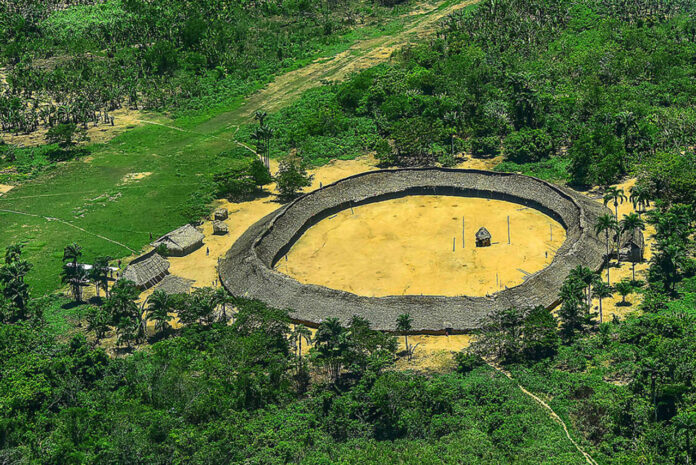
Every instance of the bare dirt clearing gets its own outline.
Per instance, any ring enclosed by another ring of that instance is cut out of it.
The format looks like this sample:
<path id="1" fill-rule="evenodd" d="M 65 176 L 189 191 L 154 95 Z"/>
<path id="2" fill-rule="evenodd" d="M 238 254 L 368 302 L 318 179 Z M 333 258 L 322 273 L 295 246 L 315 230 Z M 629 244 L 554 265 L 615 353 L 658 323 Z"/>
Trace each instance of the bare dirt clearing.
<path id="1" fill-rule="evenodd" d="M 142 115 L 141 111 L 124 108 L 112 111 L 108 114 L 114 118 L 114 125 L 102 123 L 95 127 L 91 122 L 88 126 L 87 133 L 90 143 L 95 144 L 104 143 L 120 134 L 141 124 L 140 119 Z M 1 132 L 0 135 L 5 142 L 14 145 L 21 147 L 32 147 L 46 144 L 46 134 L 48 129 L 42 126 L 37 130 L 29 134 Z"/>
<path id="2" fill-rule="evenodd" d="M 286 259 L 279 261 L 276 268 L 303 283 L 321 285 L 366 296 L 409 295 L 484 296 L 522 283 L 526 276 L 544 268 L 552 261 L 556 251 L 565 240 L 565 231 L 560 224 L 538 211 L 518 204 L 495 200 L 449 196 L 410 196 L 404 198 L 369 204 L 340 212 L 310 228 L 292 248 Z M 491 247 L 476 247 L 474 235 L 480 227 L 485 227 L 493 237 Z M 507 222 L 510 217 L 511 241 L 508 245 Z"/>

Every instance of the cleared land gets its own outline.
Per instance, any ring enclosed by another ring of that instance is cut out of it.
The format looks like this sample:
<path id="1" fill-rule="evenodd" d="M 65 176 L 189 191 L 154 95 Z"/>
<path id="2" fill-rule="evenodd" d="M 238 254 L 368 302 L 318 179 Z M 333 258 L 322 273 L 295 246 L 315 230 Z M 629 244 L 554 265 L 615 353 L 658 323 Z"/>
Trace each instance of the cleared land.
<path id="1" fill-rule="evenodd" d="M 565 231 L 561 225 L 539 211 L 513 203 L 488 199 L 444 196 L 411 196 L 404 198 L 370 204 L 343 211 L 311 227 L 293 247 L 285 260 L 280 260 L 275 268 L 304 283 L 317 284 L 366 296 L 404 295 L 414 294 L 455 296 L 459 295 L 482 296 L 521 284 L 526 276 L 542 269 L 552 261 L 556 251 L 565 239 Z M 493 238 L 490 247 L 475 247 L 474 234 L 482 226 L 489 230 Z M 507 242 L 507 220 L 510 216 L 511 242 Z"/>
<path id="2" fill-rule="evenodd" d="M 149 243 L 151 237 L 166 233 L 184 223 L 180 208 L 209 174 L 225 164 L 218 155 L 233 146 L 237 125 L 246 123 L 255 110 L 278 108 L 292 100 L 307 88 L 321 85 L 321 79 L 340 79 L 347 72 L 366 68 L 389 58 L 391 51 L 434 29 L 435 23 L 452 11 L 470 5 L 475 2 L 462 2 L 455 5 L 440 2 L 409 18 L 409 24 L 392 35 L 357 42 L 348 51 L 330 59 L 320 59 L 304 68 L 279 77 L 265 89 L 212 118 L 210 113 L 171 121 L 165 117 L 149 116 L 148 121 L 160 124 L 147 124 L 128 131 L 100 146 L 94 146 L 90 158 L 61 164 L 49 172 L 14 189 L 0 198 L 0 247 L 21 241 L 26 242 L 26 257 L 35 265 L 28 279 L 36 294 L 59 289 L 62 251 L 67 244 L 77 241 L 83 248 L 86 261 L 100 255 L 123 257 Z M 151 176 L 124 184 L 123 180 L 129 173 L 151 172 Z M 68 224 L 46 218 L 56 218 L 83 229 L 78 230 Z"/>

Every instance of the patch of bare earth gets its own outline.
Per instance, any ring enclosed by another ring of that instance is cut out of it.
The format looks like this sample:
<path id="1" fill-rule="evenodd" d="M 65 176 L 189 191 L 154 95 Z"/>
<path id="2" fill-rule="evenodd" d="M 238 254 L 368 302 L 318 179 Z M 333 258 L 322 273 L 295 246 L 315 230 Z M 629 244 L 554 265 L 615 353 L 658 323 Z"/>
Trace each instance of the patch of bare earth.
<path id="1" fill-rule="evenodd" d="M 87 133 L 90 143 L 104 143 L 127 130 L 140 125 L 141 112 L 137 110 L 123 108 L 113 111 L 108 114 L 114 118 L 114 126 L 106 123 L 99 123 L 96 127 L 91 121 L 88 125 Z M 21 147 L 30 147 L 42 145 L 47 143 L 46 139 L 47 127 L 42 126 L 38 129 L 28 134 L 3 132 L 0 132 L 0 137 L 4 142 Z"/>

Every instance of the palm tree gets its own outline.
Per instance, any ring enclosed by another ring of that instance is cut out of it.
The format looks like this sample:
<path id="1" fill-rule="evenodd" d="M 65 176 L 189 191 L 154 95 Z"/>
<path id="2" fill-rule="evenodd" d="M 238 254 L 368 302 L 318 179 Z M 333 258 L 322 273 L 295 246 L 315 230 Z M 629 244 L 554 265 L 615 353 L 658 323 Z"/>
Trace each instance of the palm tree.
<path id="1" fill-rule="evenodd" d="M 680 412 L 671 420 L 675 426 L 675 436 L 679 431 L 683 431 L 685 435 L 686 463 L 689 464 L 696 460 L 693 455 L 691 444 L 691 435 L 696 429 L 696 410 L 693 406 Z"/>
<path id="2" fill-rule="evenodd" d="M 215 299 L 217 305 L 220 306 L 220 316 L 219 321 L 222 323 L 228 323 L 227 312 L 227 305 L 234 302 L 234 299 L 224 287 L 220 287 L 215 290 L 214 300 Z"/>
<path id="3" fill-rule="evenodd" d="M 82 256 L 82 247 L 75 243 L 73 243 L 65 247 L 64 252 L 63 258 L 63 262 L 69 261 L 73 267 L 76 267 L 78 259 Z"/>
<path id="4" fill-rule="evenodd" d="M 615 209 L 615 218 L 618 222 L 618 205 L 627 199 L 623 190 L 623 189 L 612 186 L 607 188 L 604 194 L 603 198 L 603 202 L 605 206 L 612 201 Z"/>
<path id="5" fill-rule="evenodd" d="M 70 286 L 71 292 L 75 301 L 78 302 L 82 301 L 82 288 L 88 285 L 88 272 L 81 266 L 70 266 L 70 264 L 66 264 L 63 268 L 63 272 L 61 276 L 61 282 Z"/>
<path id="6" fill-rule="evenodd" d="M 24 280 L 25 276 L 32 268 L 31 264 L 22 260 L 17 260 L 0 267 L 0 281 L 3 285 L 2 293 L 4 297 L 16 307 L 23 316 L 29 301 L 29 287 Z"/>
<path id="7" fill-rule="evenodd" d="M 632 212 L 624 216 L 620 223 L 620 228 L 621 232 L 634 231 L 637 229 L 644 231 L 645 229 L 645 223 L 641 217 L 636 213 Z M 635 261 L 632 261 L 632 278 L 635 282 Z M 621 258 L 620 257 L 617 250 L 617 259 Z"/>
<path id="8" fill-rule="evenodd" d="M 640 216 L 646 209 L 650 204 L 650 192 L 644 187 L 636 183 L 630 190 L 629 199 Z"/>
<path id="9" fill-rule="evenodd" d="M 633 290 L 633 286 L 631 282 L 625 279 L 619 281 L 615 286 L 616 290 L 622 297 L 622 304 L 625 305 L 627 304 L 626 299 L 627 295 L 629 295 Z"/>
<path id="10" fill-rule="evenodd" d="M 594 297 L 598 299 L 599 303 L 599 319 L 600 325 L 603 321 L 603 312 L 602 305 L 603 299 L 611 297 L 613 294 L 613 288 L 609 285 L 600 280 L 599 280 L 594 284 L 592 292 Z"/>
<path id="11" fill-rule="evenodd" d="M 156 290 L 148 299 L 148 309 L 149 313 L 147 318 L 151 320 L 155 321 L 155 329 L 156 333 L 165 332 L 170 329 L 169 320 L 170 319 L 169 314 L 172 308 L 172 302 L 168 294 L 161 290 Z"/>
<path id="12" fill-rule="evenodd" d="M 293 335 L 297 343 L 297 357 L 301 364 L 302 356 L 302 340 L 304 339 L 307 344 L 310 344 L 312 339 L 312 334 L 310 329 L 303 325 L 299 324 L 294 327 Z"/>
<path id="13" fill-rule="evenodd" d="M 97 257 L 94 262 L 92 268 L 89 272 L 89 278 L 94 283 L 97 297 L 99 297 L 100 288 L 103 288 L 107 297 L 108 297 L 108 282 L 109 262 L 112 257 Z"/>
<path id="14" fill-rule="evenodd" d="M 588 305 L 592 304 L 591 303 L 591 289 L 593 284 L 596 280 L 597 275 L 589 268 L 581 265 L 578 265 L 577 267 L 571 270 L 570 275 L 575 277 L 586 285 L 586 300 Z"/>
<path id="15" fill-rule="evenodd" d="M 609 214 L 604 214 L 597 219 L 597 222 L 594 227 L 595 233 L 598 235 L 604 232 L 606 241 L 606 258 L 607 280 L 607 284 L 610 284 L 609 271 L 609 235 L 610 231 L 616 231 L 618 226 L 617 222 L 615 218 Z"/>
<path id="16" fill-rule="evenodd" d="M 398 316 L 396 326 L 397 331 L 403 334 L 405 339 L 405 344 L 407 355 L 409 360 L 411 360 L 411 353 L 408 342 L 408 336 L 407 332 L 412 329 L 412 319 L 410 315 L 406 313 Z"/>

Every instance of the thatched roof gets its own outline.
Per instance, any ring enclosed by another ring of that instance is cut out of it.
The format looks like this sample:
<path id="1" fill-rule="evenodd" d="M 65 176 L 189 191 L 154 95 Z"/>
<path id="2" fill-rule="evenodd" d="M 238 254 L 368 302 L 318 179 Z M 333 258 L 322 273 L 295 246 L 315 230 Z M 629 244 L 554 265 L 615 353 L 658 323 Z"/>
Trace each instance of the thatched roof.
<path id="1" fill-rule="evenodd" d="M 155 248 L 163 244 L 171 255 L 185 255 L 200 247 L 203 243 L 204 235 L 189 223 L 157 239 L 153 244 Z"/>
<path id="2" fill-rule="evenodd" d="M 192 280 L 173 275 L 166 275 L 162 280 L 156 287 L 155 290 L 160 290 L 164 292 L 169 295 L 184 294 L 189 292 L 195 280 Z"/>
<path id="3" fill-rule="evenodd" d="M 480 240 L 491 239 L 491 235 L 489 231 L 484 227 L 481 227 L 477 232 L 475 236 L 477 240 Z"/>
<path id="4" fill-rule="evenodd" d="M 165 258 L 152 251 L 133 260 L 127 267 L 123 274 L 122 278 L 132 281 L 139 287 L 144 288 L 148 288 L 159 282 L 162 278 L 168 274 L 170 264 Z"/>
<path id="5" fill-rule="evenodd" d="M 513 307 L 523 308 L 541 305 L 552 309 L 558 302 L 558 292 L 569 272 L 579 264 L 598 271 L 604 262 L 604 238 L 595 234 L 592 227 L 598 217 L 610 211 L 603 205 L 573 191 L 538 179 L 515 174 L 486 171 L 434 168 L 428 169 L 395 169 L 366 172 L 343 179 L 300 197 L 260 220 L 239 237 L 219 265 L 219 272 L 224 286 L 232 295 L 259 300 L 275 308 L 290 308 L 292 320 L 309 325 L 316 325 L 327 318 L 336 317 L 344 324 L 354 315 L 368 319 L 373 329 L 394 330 L 398 315 L 411 314 L 413 331 L 428 333 L 450 328 L 456 332 L 480 328 L 481 321 L 492 312 Z M 322 220 L 350 207 L 404 197 L 409 195 L 454 195 L 495 199 L 511 202 L 538 210 L 562 224 L 566 230 L 566 239 L 547 267 L 527 277 L 522 284 L 485 296 L 443 296 L 397 295 L 381 297 L 368 297 L 316 285 L 302 283 L 277 271 L 273 268 L 308 228 Z"/>
<path id="6" fill-rule="evenodd" d="M 629 245 L 635 245 L 636 247 L 643 248 L 644 246 L 644 237 L 643 232 L 638 228 L 628 231 L 624 231 L 621 236 L 620 244 L 622 248 L 626 247 Z"/>

